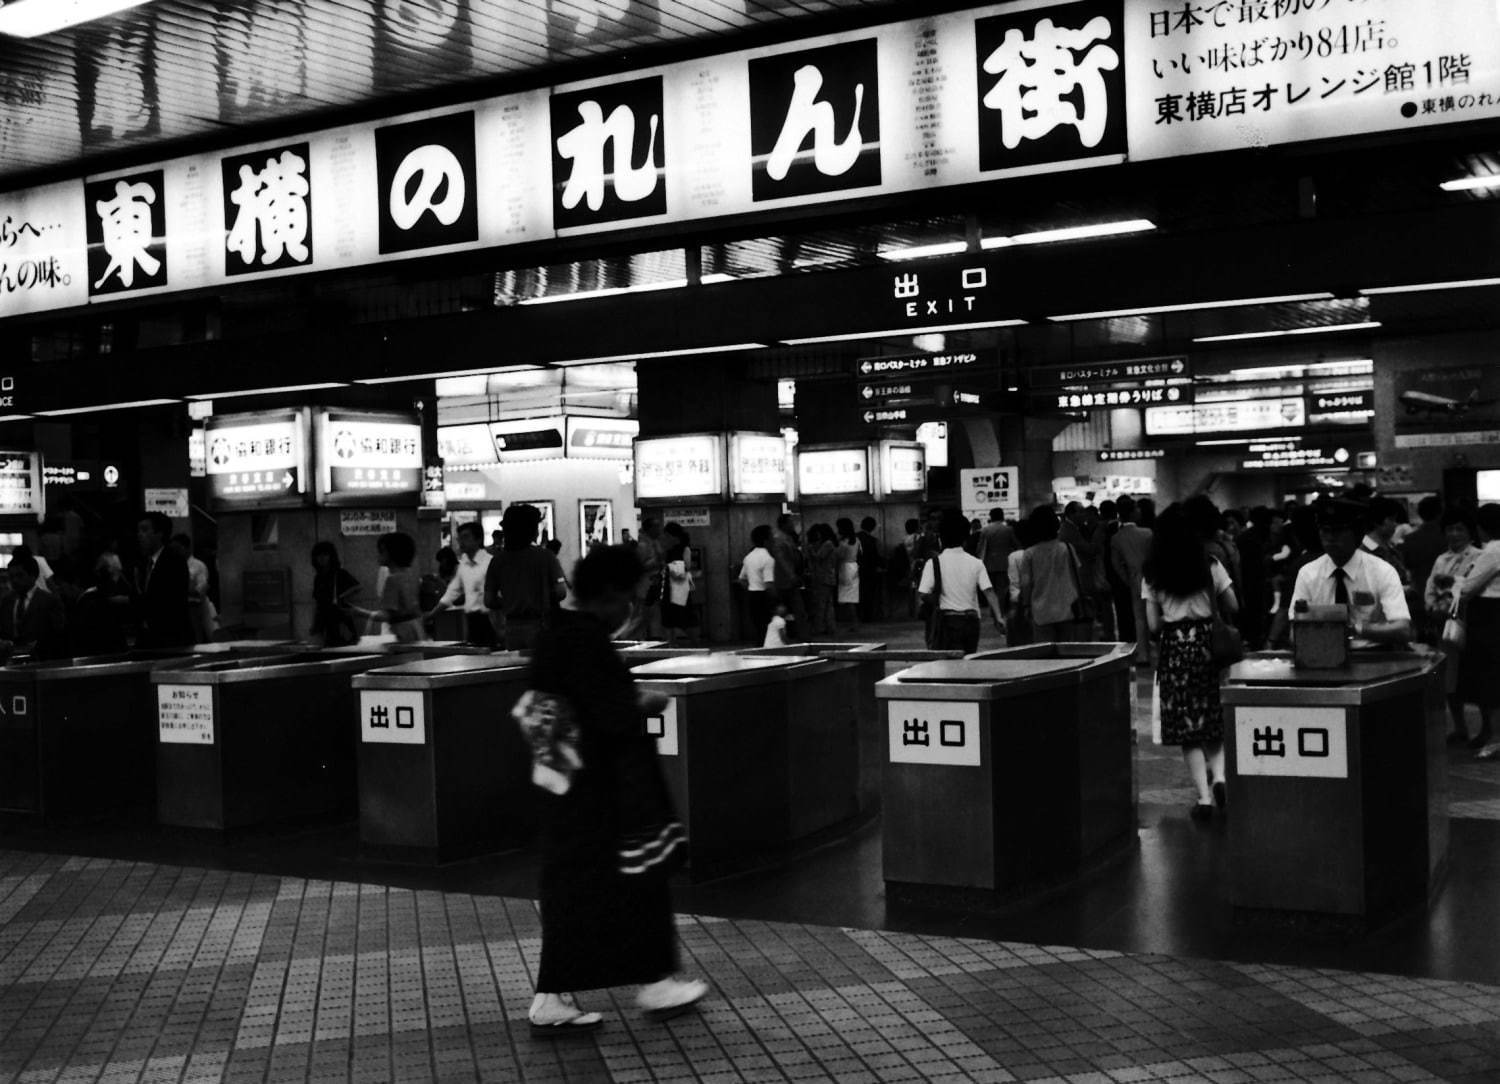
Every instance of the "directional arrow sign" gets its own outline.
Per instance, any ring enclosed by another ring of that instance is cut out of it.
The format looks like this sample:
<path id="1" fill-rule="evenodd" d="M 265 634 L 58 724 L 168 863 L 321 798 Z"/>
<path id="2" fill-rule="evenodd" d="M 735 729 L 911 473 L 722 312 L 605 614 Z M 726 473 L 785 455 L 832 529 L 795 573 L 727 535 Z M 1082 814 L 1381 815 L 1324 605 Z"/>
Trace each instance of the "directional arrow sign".
<path id="1" fill-rule="evenodd" d="M 889 408 L 877 410 L 865 410 L 862 417 L 865 424 L 901 424 L 910 421 L 912 412 L 907 408 Z"/>
<path id="2" fill-rule="evenodd" d="M 294 475 L 289 471 L 283 473 L 282 483 L 283 488 L 289 490 L 295 485 L 296 479 Z"/>
<path id="3" fill-rule="evenodd" d="M 928 393 L 926 388 L 918 389 L 910 382 L 901 383 L 861 383 L 858 387 L 859 402 L 868 404 L 876 401 L 887 402 L 894 400 L 907 399 L 917 396 L 924 396 Z"/>
<path id="4" fill-rule="evenodd" d="M 912 377 L 931 377 L 980 368 L 992 359 L 982 359 L 977 353 L 952 353 L 948 354 L 896 356 L 860 359 L 857 366 L 859 374 L 866 377 L 877 376 L 897 376 L 904 379 Z"/>

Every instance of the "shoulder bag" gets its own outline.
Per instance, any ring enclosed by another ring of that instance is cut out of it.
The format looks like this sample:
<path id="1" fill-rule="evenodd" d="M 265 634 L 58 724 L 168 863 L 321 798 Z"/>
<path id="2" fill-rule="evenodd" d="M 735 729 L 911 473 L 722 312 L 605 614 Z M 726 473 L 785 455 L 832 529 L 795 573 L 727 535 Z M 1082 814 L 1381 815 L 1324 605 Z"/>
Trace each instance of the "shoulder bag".
<path id="1" fill-rule="evenodd" d="M 1440 639 L 1443 647 L 1451 649 L 1460 654 L 1466 646 L 1467 637 L 1466 620 L 1460 616 L 1460 602 L 1458 592 L 1455 590 L 1453 602 L 1443 626 Z"/>
<path id="2" fill-rule="evenodd" d="M 1210 635 L 1210 648 L 1211 662 L 1216 669 L 1226 668 L 1240 661 L 1246 656 L 1242 637 L 1239 631 L 1227 622 L 1222 615 L 1216 598 L 1211 598 L 1212 624 Z"/>
<path id="3" fill-rule="evenodd" d="M 929 559 L 933 564 L 934 578 L 933 591 L 920 605 L 918 617 L 927 623 L 940 608 L 942 589 L 942 569 L 939 554 Z"/>
<path id="4" fill-rule="evenodd" d="M 532 783 L 556 795 L 565 795 L 570 789 L 573 774 L 583 766 L 577 748 L 579 737 L 578 725 L 571 704 L 564 696 L 528 689 L 518 700 L 511 713 L 531 748 L 533 766 Z"/>

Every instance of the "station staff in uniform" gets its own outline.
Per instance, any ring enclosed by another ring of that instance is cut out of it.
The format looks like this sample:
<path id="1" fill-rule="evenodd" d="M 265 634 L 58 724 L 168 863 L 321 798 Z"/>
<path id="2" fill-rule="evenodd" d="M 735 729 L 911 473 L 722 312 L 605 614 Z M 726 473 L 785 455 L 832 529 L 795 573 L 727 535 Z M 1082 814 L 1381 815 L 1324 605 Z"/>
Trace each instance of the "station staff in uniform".
<path id="1" fill-rule="evenodd" d="M 1357 649 L 1386 645 L 1403 645 L 1411 641 L 1412 629 L 1409 607 L 1399 574 L 1392 565 L 1364 549 L 1361 544 L 1367 515 L 1364 505 L 1349 501 L 1335 500 L 1323 502 L 1318 511 L 1319 535 L 1325 554 L 1302 567 L 1297 576 L 1291 600 L 1292 613 L 1300 599 L 1311 605 L 1345 604 L 1351 606 L 1352 647 Z"/>
<path id="2" fill-rule="evenodd" d="M 484 530 L 478 522 L 461 524 L 457 530 L 459 556 L 455 573 L 444 594 L 427 616 L 429 621 L 439 613 L 460 606 L 465 616 L 466 641 L 486 648 L 495 646 L 497 637 L 485 600 L 485 586 L 491 555 L 482 548 Z"/>

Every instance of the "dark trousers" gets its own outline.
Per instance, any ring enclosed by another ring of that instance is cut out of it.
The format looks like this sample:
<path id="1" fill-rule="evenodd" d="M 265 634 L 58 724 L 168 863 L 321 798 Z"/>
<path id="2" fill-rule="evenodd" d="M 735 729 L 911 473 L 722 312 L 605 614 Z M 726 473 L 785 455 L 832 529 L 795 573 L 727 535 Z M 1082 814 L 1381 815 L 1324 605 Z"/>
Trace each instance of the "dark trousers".
<path id="1" fill-rule="evenodd" d="M 936 623 L 935 634 L 933 638 L 933 650 L 960 650 L 967 654 L 972 654 L 977 651 L 980 637 L 980 615 L 971 613 L 939 612 L 934 619 Z"/>
<path id="2" fill-rule="evenodd" d="M 493 624 L 488 613 L 484 612 L 467 612 L 465 618 L 466 640 L 469 644 L 486 647 L 496 647 L 497 639 Z"/>
<path id="3" fill-rule="evenodd" d="M 769 591 L 747 591 L 748 607 L 754 645 L 759 647 L 764 641 L 766 631 L 772 616 L 775 596 Z"/>

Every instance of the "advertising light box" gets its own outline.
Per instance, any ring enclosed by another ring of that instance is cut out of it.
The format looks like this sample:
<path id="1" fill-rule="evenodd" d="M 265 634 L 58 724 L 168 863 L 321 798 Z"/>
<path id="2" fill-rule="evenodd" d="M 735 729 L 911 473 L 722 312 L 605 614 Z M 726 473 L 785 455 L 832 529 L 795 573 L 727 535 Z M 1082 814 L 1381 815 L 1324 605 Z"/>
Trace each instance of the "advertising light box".
<path id="1" fill-rule="evenodd" d="M 1300 429 L 1306 425 L 1305 400 L 1301 397 L 1281 398 L 1202 403 L 1188 405 L 1149 407 L 1145 411 L 1145 430 L 1148 436 L 1187 436 L 1205 434 L 1247 432 L 1282 429 Z"/>
<path id="2" fill-rule="evenodd" d="M 492 442 L 498 461 L 507 463 L 557 459 L 563 458 L 565 443 L 565 418 L 558 417 L 523 419 L 490 423 L 489 428 Z"/>
<path id="3" fill-rule="evenodd" d="M 499 461 L 488 423 L 440 426 L 437 431 L 438 453 L 447 468 L 458 468 L 491 465 Z"/>
<path id="4" fill-rule="evenodd" d="M 375 505 L 386 507 L 419 505 L 423 489 L 423 462 L 420 424 L 414 415 L 395 413 L 386 414 L 360 411 L 326 410 L 317 415 L 318 503 L 330 506 Z"/>
<path id="5" fill-rule="evenodd" d="M 210 499 L 219 509 L 294 507 L 306 504 L 311 497 L 311 468 L 308 411 L 301 409 L 215 416 L 206 420 L 204 437 L 206 452 L 205 467 Z"/>
<path id="6" fill-rule="evenodd" d="M 884 497 L 920 497 L 926 493 L 926 447 L 919 443 L 885 442 L 881 445 L 882 463 L 882 475 L 881 490 Z"/>
<path id="7" fill-rule="evenodd" d="M 634 445 L 634 473 L 637 501 L 643 503 L 699 499 L 723 500 L 725 496 L 724 443 L 722 436 L 715 434 L 694 435 L 638 439 Z"/>
<path id="8" fill-rule="evenodd" d="M 810 447 L 800 449 L 797 456 L 798 491 L 801 498 L 856 498 L 873 496 L 874 489 L 870 466 L 870 450 L 868 446 L 817 448 Z"/>
<path id="9" fill-rule="evenodd" d="M 634 441 L 639 432 L 639 422 L 630 419 L 583 417 L 570 416 L 567 420 L 567 441 L 566 454 L 568 458 L 577 458 L 631 461 Z"/>
<path id="10" fill-rule="evenodd" d="M 731 493 L 736 500 L 766 499 L 778 502 L 785 500 L 788 479 L 787 444 L 785 437 L 779 435 L 740 433 L 732 435 L 730 447 Z"/>
<path id="11" fill-rule="evenodd" d="M 43 494 L 42 467 L 39 453 L 27 451 L 0 451 L 0 518 L 7 519 L 22 518 L 38 521 L 42 518 L 45 507 Z"/>

